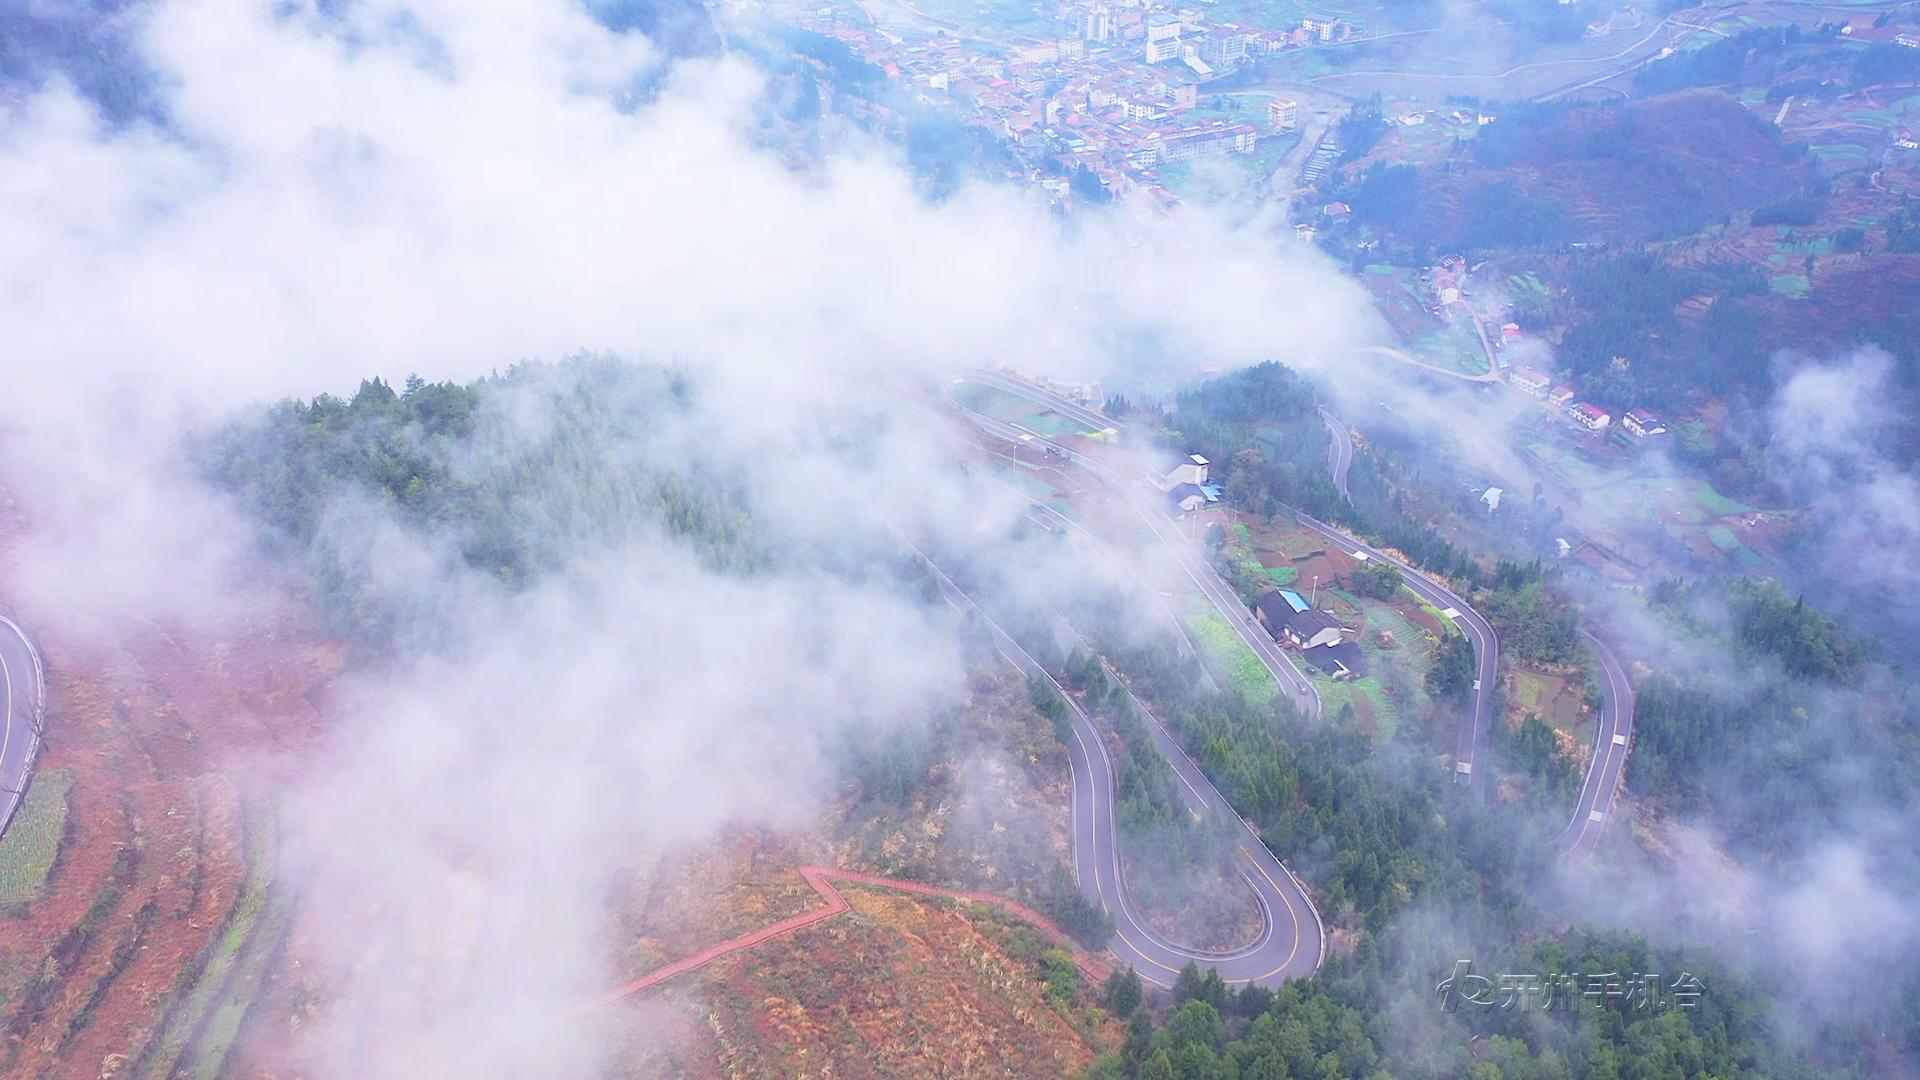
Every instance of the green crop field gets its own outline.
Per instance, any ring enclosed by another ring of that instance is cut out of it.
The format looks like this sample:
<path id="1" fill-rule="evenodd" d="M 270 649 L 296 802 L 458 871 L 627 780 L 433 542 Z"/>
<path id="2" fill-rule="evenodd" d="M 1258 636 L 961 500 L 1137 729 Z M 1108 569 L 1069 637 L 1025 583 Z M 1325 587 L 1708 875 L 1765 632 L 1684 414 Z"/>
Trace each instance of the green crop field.
<path id="1" fill-rule="evenodd" d="M 1190 613 L 1184 620 L 1190 635 L 1204 655 L 1210 669 L 1225 676 L 1228 681 L 1256 702 L 1270 701 L 1278 691 L 1278 685 L 1266 667 L 1226 621 L 1211 609 Z"/>
<path id="2" fill-rule="evenodd" d="M 1399 646 L 1400 655 L 1423 675 L 1430 664 L 1434 641 L 1432 634 L 1389 605 L 1371 601 L 1366 608 L 1369 625 L 1391 632 Z M 1402 595 L 1411 596 L 1411 590 L 1402 585 Z M 1444 626 L 1448 622 L 1435 612 Z"/>
<path id="3" fill-rule="evenodd" d="M 0 845 L 0 910 L 17 909 L 32 901 L 43 887 L 55 863 L 65 832 L 68 813 L 68 793 L 74 779 L 68 770 L 43 771 L 31 781 L 24 800 Z"/>

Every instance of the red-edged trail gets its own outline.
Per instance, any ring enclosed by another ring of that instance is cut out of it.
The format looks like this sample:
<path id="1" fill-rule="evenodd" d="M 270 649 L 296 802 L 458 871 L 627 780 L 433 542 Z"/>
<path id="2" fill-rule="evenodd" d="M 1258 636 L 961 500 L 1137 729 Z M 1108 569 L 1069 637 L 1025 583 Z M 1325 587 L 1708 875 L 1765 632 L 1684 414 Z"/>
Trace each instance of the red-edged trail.
<path id="1" fill-rule="evenodd" d="M 808 865 L 798 868 L 802 878 L 827 902 L 824 906 L 771 924 L 753 932 L 733 938 L 651 972 L 619 988 L 613 995 L 616 1000 L 636 994 L 667 980 L 701 968 L 721 958 L 849 911 L 851 906 L 831 882 L 837 880 L 894 890 L 925 896 L 994 905 L 1033 925 L 1046 937 L 1072 952 L 1077 967 L 1094 982 L 1105 980 L 1111 969 L 1107 964 L 1078 945 L 1046 917 L 1031 908 L 996 894 L 943 888 L 827 866 Z"/>

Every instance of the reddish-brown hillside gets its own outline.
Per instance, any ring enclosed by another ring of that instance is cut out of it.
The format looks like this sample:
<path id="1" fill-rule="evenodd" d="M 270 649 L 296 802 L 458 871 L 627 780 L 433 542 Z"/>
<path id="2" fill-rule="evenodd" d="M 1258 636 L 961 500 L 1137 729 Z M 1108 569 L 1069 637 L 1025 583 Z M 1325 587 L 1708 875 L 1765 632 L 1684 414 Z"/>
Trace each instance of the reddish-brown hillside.
<path id="1" fill-rule="evenodd" d="M 1785 198 L 1805 186 L 1809 167 L 1804 156 L 1782 141 L 1777 130 L 1732 98 L 1713 92 L 1692 92 L 1625 104 L 1522 107 L 1482 129 L 1479 137 L 1445 163 L 1419 166 L 1418 182 L 1382 190 L 1396 205 L 1368 205 L 1367 183 L 1354 190 L 1355 212 L 1409 240 L 1448 249 L 1600 243 L 1621 244 L 1686 235 L 1732 215 Z"/>

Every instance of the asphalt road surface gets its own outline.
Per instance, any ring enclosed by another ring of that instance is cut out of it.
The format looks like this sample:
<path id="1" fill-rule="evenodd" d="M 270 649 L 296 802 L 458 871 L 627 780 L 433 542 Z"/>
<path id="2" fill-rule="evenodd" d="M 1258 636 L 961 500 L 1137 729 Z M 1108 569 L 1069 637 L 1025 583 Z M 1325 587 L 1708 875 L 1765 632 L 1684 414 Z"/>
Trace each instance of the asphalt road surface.
<path id="1" fill-rule="evenodd" d="M 10 620 L 0 615 L 0 835 L 10 823 L 24 795 L 40 745 L 40 722 L 44 701 L 44 682 L 38 655 L 22 630 Z"/>
<path id="2" fill-rule="evenodd" d="M 1455 776 L 1484 796 L 1489 775 L 1488 750 L 1498 673 L 1499 637 L 1489 621 L 1451 589 L 1403 561 L 1307 515 L 1298 515 L 1299 524 L 1353 555 L 1398 566 L 1408 587 L 1462 630 L 1476 652 L 1472 708 L 1462 717 L 1455 753 Z M 1630 750 L 1634 707 L 1632 690 L 1622 665 L 1603 642 L 1588 634 L 1606 676 L 1605 701 L 1593 755 L 1574 818 L 1562 836 L 1562 848 L 1570 857 L 1583 858 L 1590 852 L 1601 825 L 1611 816 L 1613 799 Z M 1143 507 L 1129 497 L 1176 554 L 1200 588 L 1297 702 L 1303 700 L 1295 687 L 1304 683 L 1311 699 L 1302 709 L 1310 716 L 1320 716 L 1319 695 L 1249 613 L 1228 585 L 1195 553 L 1157 508 Z M 989 371 L 970 371 L 965 377 L 1024 397 L 1097 430 L 1119 428 L 1110 418 L 1028 382 Z M 1122 493 L 1132 492 L 1111 468 L 1017 426 L 967 410 L 977 423 L 1005 437 L 1035 445 L 1087 466 Z M 1324 407 L 1319 412 L 1330 433 L 1329 467 L 1337 489 L 1347 495 L 1346 475 L 1352 459 L 1351 431 Z"/>
<path id="3" fill-rule="evenodd" d="M 1138 513 L 1191 580 L 1254 653 L 1305 716 L 1316 719 L 1321 715 L 1321 699 L 1311 682 L 1259 624 L 1247 607 L 1190 540 L 1183 536 L 1162 508 L 1160 492 L 1142 477 L 1131 483 L 1106 463 L 1048 439 L 1028 429 L 990 417 L 955 401 L 974 423 L 992 434 L 1034 447 L 1084 467 Z M 967 372 L 964 380 L 980 382 L 1032 400 L 1098 431 L 1118 427 L 1111 419 L 1034 385 L 988 371 Z"/>
<path id="4" fill-rule="evenodd" d="M 1135 506 L 1184 566 L 1197 585 L 1310 717 L 1319 717 L 1321 709 L 1317 691 L 1254 618 L 1247 607 L 1157 507 L 1142 506 L 1136 485 L 1127 484 L 1111 467 L 1025 429 L 967 410 L 978 424 L 1087 466 Z M 1486 793 L 1486 756 L 1498 667 L 1498 638 L 1490 623 L 1450 589 L 1396 557 L 1365 544 L 1309 516 L 1298 515 L 1300 524 L 1357 557 L 1384 561 L 1399 568 L 1409 588 L 1463 630 L 1475 650 L 1476 668 L 1471 708 L 1463 715 L 1455 752 L 1455 775 L 1479 793 Z M 1115 421 L 1043 388 L 993 371 L 967 371 L 964 378 L 1024 397 L 1096 430 L 1119 429 Z"/>
<path id="5" fill-rule="evenodd" d="M 1592 757 L 1573 818 L 1560 838 L 1560 848 L 1569 857 L 1580 861 L 1589 855 L 1604 824 L 1612 815 L 1614 798 L 1630 750 L 1634 713 L 1633 692 L 1623 666 L 1603 641 L 1588 632 L 1587 637 L 1601 665 L 1605 678 L 1604 701 L 1596 732 Z"/>
<path id="6" fill-rule="evenodd" d="M 1325 938 L 1321 920 L 1301 886 L 1154 719 L 1151 724 L 1155 740 L 1180 779 L 1190 809 L 1199 814 L 1229 814 L 1237 826 L 1236 845 L 1239 870 L 1261 911 L 1261 929 L 1252 942 L 1238 949 L 1218 952 L 1193 949 L 1173 942 L 1151 930 L 1131 904 L 1121 879 L 1114 809 L 1117 790 L 1113 763 L 1097 728 L 1078 703 L 1059 683 L 922 552 L 945 599 L 960 612 L 973 614 L 990 633 L 1001 656 L 1028 678 L 1041 679 L 1056 688 L 1072 713 L 1073 737 L 1068 746 L 1072 772 L 1072 847 L 1075 877 L 1083 893 L 1099 899 L 1117 927 L 1108 947 L 1121 962 L 1131 966 L 1148 982 L 1170 988 L 1186 963 L 1214 970 L 1228 983 L 1273 986 L 1314 973 L 1324 958 Z"/>
<path id="7" fill-rule="evenodd" d="M 1324 407 L 1319 407 L 1318 412 L 1330 434 L 1329 457 L 1329 468 L 1334 486 L 1342 497 L 1349 497 L 1348 477 L 1353 455 L 1352 431 L 1337 417 Z"/>
<path id="8" fill-rule="evenodd" d="M 1120 565 L 1125 564 L 1105 543 L 1078 522 L 1046 504 L 998 480 L 993 481 L 1025 504 L 1029 519 L 1049 530 L 1080 542 L 1100 556 Z M 1176 639 L 1176 649 L 1181 659 L 1195 663 L 1202 677 L 1216 691 L 1220 686 L 1204 665 L 1186 630 L 1161 594 L 1151 589 L 1143 580 L 1138 580 L 1141 590 L 1151 594 Z"/>
<path id="9" fill-rule="evenodd" d="M 1623 667 L 1604 642 L 1587 632 L 1606 677 L 1605 703 L 1596 736 L 1595 748 L 1574 817 L 1561 837 L 1561 850 L 1572 858 L 1583 859 L 1591 850 L 1600 826 L 1611 816 L 1613 799 L 1629 752 L 1633 718 L 1633 693 Z M 1451 593 L 1393 559 L 1401 568 L 1411 587 L 1436 606 L 1446 610 L 1449 602 L 1461 615 L 1456 621 L 1475 643 L 1477 666 L 1476 700 L 1470 730 L 1464 725 L 1460 741 L 1464 750 L 1455 764 L 1483 761 L 1487 726 L 1491 721 L 1490 689 L 1497 671 L 1497 639 L 1489 623 Z M 1337 490 L 1347 496 L 1346 474 L 1352 458 L 1351 429 L 1323 407 L 1319 412 L 1330 433 L 1329 465 Z M 1326 537 L 1356 547 L 1363 546 L 1311 519 L 1302 522 Z M 1367 548 L 1372 557 L 1389 558 Z"/>
<path id="10" fill-rule="evenodd" d="M 1304 514 L 1296 516 L 1299 524 L 1356 557 L 1388 563 L 1400 568 L 1406 586 L 1460 628 L 1472 644 L 1477 662 L 1471 707 L 1462 718 L 1455 756 L 1455 775 L 1479 792 L 1484 792 L 1488 771 L 1485 763 L 1497 681 L 1499 645 L 1497 635 L 1490 623 L 1453 591 L 1395 556 L 1375 548 Z"/>

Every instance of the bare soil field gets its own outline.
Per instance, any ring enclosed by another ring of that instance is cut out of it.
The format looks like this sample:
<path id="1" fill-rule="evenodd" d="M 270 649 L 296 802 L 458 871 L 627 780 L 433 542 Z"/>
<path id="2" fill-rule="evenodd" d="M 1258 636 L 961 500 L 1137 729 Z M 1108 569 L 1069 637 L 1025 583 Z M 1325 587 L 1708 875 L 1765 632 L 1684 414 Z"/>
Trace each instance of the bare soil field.
<path id="1" fill-rule="evenodd" d="M 851 912 L 718 962 L 679 985 L 668 984 L 657 999 L 638 1003 L 631 1055 L 623 1055 L 624 1075 L 755 1076 L 1068 1076 L 1120 1042 L 1118 1024 L 1087 1006 L 1091 989 L 1083 984 L 1065 1002 L 1049 996 L 1038 973 L 1046 949 L 1030 935 L 977 906 L 957 906 L 881 890 L 845 886 Z M 666 1030 L 680 1038 L 647 1038 Z"/>
<path id="2" fill-rule="evenodd" d="M 345 650 L 310 636 L 311 619 L 289 603 L 273 613 L 232 620 L 196 634 L 151 623 L 114 637 L 65 632 L 51 618 L 31 618 L 49 673 L 48 737 L 41 768 L 69 775 L 68 812 L 59 850 L 44 885 L 30 901 L 0 916 L 1 1071 L 10 1076 L 96 1076 L 146 1073 L 171 1007 L 197 983 L 233 926 L 253 863 L 272 859 L 272 846 L 249 848 L 249 807 L 261 803 L 277 764 L 316 733 L 320 719 L 313 701 L 344 664 Z M 205 1031 L 194 1023 L 180 1028 L 196 1044 Z"/>

